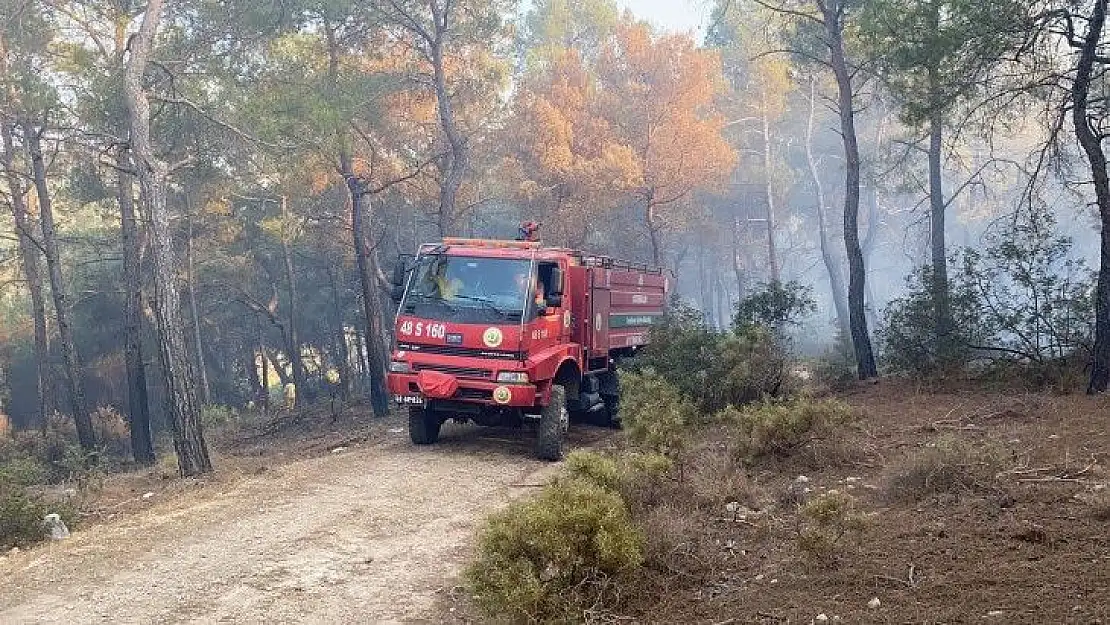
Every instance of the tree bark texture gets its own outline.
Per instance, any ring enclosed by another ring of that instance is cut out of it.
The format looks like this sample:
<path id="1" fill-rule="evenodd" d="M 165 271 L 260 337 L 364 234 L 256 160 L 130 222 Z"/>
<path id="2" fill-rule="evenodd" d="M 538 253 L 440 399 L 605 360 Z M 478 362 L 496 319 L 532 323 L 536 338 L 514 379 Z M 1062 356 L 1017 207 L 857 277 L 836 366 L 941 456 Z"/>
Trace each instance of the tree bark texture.
<path id="1" fill-rule="evenodd" d="M 1092 127 L 1088 115 L 1088 110 L 1092 76 L 1106 19 L 1108 0 L 1096 0 L 1087 27 L 1087 31 L 1081 48 L 1072 89 L 1072 119 L 1077 138 L 1089 162 L 1101 220 L 1100 261 L 1096 291 L 1096 323 L 1092 365 L 1087 392 L 1092 393 L 1105 392 L 1110 381 L 1110 179 L 1107 172 L 1107 160 L 1099 137 Z"/>
<path id="2" fill-rule="evenodd" d="M 167 164 L 156 157 L 150 136 L 150 104 L 143 86 L 143 80 L 161 15 L 164 0 L 149 0 L 139 32 L 132 39 L 130 57 L 125 70 L 124 89 L 129 119 L 132 152 L 149 223 L 152 268 L 154 279 L 154 312 L 158 338 L 159 358 L 166 382 L 168 406 L 180 473 L 189 476 L 210 472 L 212 468 L 200 417 L 201 410 L 192 364 L 189 358 L 177 280 L 179 266 L 173 246 L 171 226 L 167 202 L 167 182 L 170 170 Z"/>
<path id="3" fill-rule="evenodd" d="M 763 143 L 763 153 L 765 209 L 769 275 L 771 281 L 776 283 L 781 282 L 781 274 L 776 245 L 776 215 L 772 174 L 773 169 L 770 124 L 767 111 L 766 92 L 761 91 L 762 107 L 761 127 Z"/>
<path id="4" fill-rule="evenodd" d="M 943 119 L 938 107 L 930 116 L 929 167 L 931 270 L 931 287 L 934 310 L 934 317 L 936 344 L 942 350 L 947 347 L 951 338 L 952 325 L 949 307 L 949 287 L 947 269 L 946 238 L 946 203 L 944 198 L 942 177 Z"/>
<path id="5" fill-rule="evenodd" d="M 42 247 L 46 260 L 63 362 L 68 388 L 68 402 L 75 424 L 79 442 L 84 452 L 93 454 L 96 449 L 95 433 L 85 400 L 81 366 L 70 322 L 70 311 L 66 285 L 63 280 L 61 262 L 51 198 L 47 182 L 47 173 L 41 146 L 41 135 L 31 124 L 25 122 L 22 126 L 25 144 L 30 158 L 42 230 Z"/>
<path id="6" fill-rule="evenodd" d="M 41 274 L 40 251 L 34 236 L 35 228 L 26 206 L 25 189 L 19 174 L 15 171 L 13 125 L 0 119 L 0 136 L 3 150 L 0 154 L 0 165 L 4 170 L 11 198 L 10 203 L 16 230 L 20 258 L 30 294 L 34 331 L 34 345 L 36 376 L 36 392 L 39 419 L 43 427 L 53 412 L 48 390 L 50 386 L 50 358 L 44 288 Z"/>
<path id="7" fill-rule="evenodd" d="M 386 354 L 385 347 L 382 343 L 382 320 L 375 280 L 375 271 L 371 266 L 373 259 L 367 240 L 363 206 L 366 196 L 363 182 L 352 172 L 349 154 L 341 156 L 343 175 L 347 183 L 352 214 L 352 229 L 366 322 L 366 346 L 371 405 L 376 416 L 383 417 L 388 413 L 389 401 L 385 381 Z"/>
<path id="8" fill-rule="evenodd" d="M 805 142 L 807 162 L 815 190 L 819 232 L 819 242 L 821 254 L 829 277 L 830 288 L 839 329 L 845 339 L 851 336 L 851 330 L 845 289 L 840 265 L 828 238 L 825 195 L 813 151 L 813 130 L 816 108 L 816 78 L 811 76 Z"/>
<path id="9" fill-rule="evenodd" d="M 197 299 L 197 280 L 195 270 L 194 239 L 194 222 L 190 204 L 186 200 L 186 208 L 188 224 L 186 242 L 187 280 L 190 311 L 192 319 L 192 335 L 197 371 L 199 375 L 201 399 L 204 405 L 212 405 L 211 390 L 207 373 L 206 361 L 202 338 L 201 321 Z"/>
<path id="10" fill-rule="evenodd" d="M 289 296 L 289 312 L 287 344 L 294 382 L 299 394 L 307 400 L 307 391 L 306 374 L 297 327 L 297 311 L 298 299 L 293 258 L 291 247 L 292 229 L 288 208 L 287 196 L 283 195 L 280 200 L 282 219 L 281 244 L 286 285 Z"/>
<path id="11" fill-rule="evenodd" d="M 860 198 L 860 157 L 854 117 L 854 92 L 843 42 L 843 11 L 842 0 L 816 0 L 822 14 L 830 51 L 830 59 L 838 88 L 838 104 L 840 123 L 846 163 L 846 180 L 844 208 L 844 236 L 849 266 L 848 306 L 851 334 L 857 362 L 857 371 L 861 380 L 877 377 L 877 369 L 871 344 L 864 304 L 866 272 L 859 240 L 858 217 Z"/>
<path id="12" fill-rule="evenodd" d="M 125 361 L 128 385 L 128 408 L 132 454 L 136 462 L 141 465 L 152 465 L 155 459 L 150 427 L 149 401 L 145 367 L 142 351 L 142 334 L 141 330 L 142 308 L 140 247 L 137 222 L 134 208 L 132 179 L 127 170 L 131 167 L 126 146 L 119 146 L 116 153 L 117 177 L 117 196 L 121 217 L 121 241 L 123 264 L 123 284 L 125 292 Z"/>
<path id="13" fill-rule="evenodd" d="M 440 189 L 439 226 L 441 235 L 452 235 L 457 217 L 457 196 L 469 164 L 469 149 L 467 141 L 458 128 L 447 83 L 446 70 L 444 63 L 444 51 L 450 20 L 451 0 L 440 1 L 434 0 L 430 2 L 434 27 L 427 42 L 429 47 L 429 54 L 433 72 L 433 79 L 439 120 L 450 151 L 450 157 L 445 178 Z"/>

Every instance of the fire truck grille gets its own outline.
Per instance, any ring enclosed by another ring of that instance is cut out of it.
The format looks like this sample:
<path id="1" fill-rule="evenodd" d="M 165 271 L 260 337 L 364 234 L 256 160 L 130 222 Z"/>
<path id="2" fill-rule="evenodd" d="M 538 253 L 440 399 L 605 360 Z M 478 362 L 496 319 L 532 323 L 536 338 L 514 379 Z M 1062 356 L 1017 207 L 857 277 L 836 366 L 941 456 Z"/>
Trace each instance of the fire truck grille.
<path id="1" fill-rule="evenodd" d="M 399 343 L 396 349 L 415 353 L 478 358 L 484 358 L 504 360 L 521 360 L 521 353 L 513 351 L 505 351 L 471 348 L 454 346 Z"/>
<path id="2" fill-rule="evenodd" d="M 467 378 L 475 378 L 488 379 L 492 377 L 492 371 L 485 369 L 452 366 L 437 364 L 418 363 L 414 365 L 414 371 L 430 370 L 449 374 Z"/>

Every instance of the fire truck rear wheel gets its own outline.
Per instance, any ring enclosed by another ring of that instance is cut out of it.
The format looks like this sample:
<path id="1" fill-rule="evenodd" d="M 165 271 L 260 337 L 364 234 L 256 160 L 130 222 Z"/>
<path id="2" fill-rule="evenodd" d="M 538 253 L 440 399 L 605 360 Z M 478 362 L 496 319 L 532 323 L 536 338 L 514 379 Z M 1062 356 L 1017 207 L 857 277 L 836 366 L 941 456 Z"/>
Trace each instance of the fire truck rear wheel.
<path id="1" fill-rule="evenodd" d="M 438 416 L 432 411 L 419 407 L 409 407 L 408 429 L 411 441 L 417 445 L 427 445 L 435 443 L 438 439 L 441 426 L 441 422 Z"/>
<path id="2" fill-rule="evenodd" d="M 563 455 L 563 445 L 565 434 L 569 426 L 569 414 L 566 404 L 566 391 L 562 385 L 554 384 L 551 389 L 549 404 L 543 408 L 537 431 L 537 445 L 536 452 L 538 457 L 543 460 L 556 461 L 561 459 Z"/>

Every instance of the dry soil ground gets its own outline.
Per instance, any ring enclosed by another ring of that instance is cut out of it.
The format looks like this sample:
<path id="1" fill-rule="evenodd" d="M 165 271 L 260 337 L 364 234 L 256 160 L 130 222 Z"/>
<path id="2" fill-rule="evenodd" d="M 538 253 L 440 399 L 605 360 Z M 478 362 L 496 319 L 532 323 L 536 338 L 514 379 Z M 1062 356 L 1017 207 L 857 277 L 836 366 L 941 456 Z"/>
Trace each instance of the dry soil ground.
<path id="1" fill-rule="evenodd" d="M 527 434 L 446 426 L 441 444 L 431 448 L 413 448 L 397 420 L 365 428 L 355 437 L 304 433 L 303 444 L 283 447 L 263 439 L 240 440 L 221 456 L 222 476 L 191 484 L 148 475 L 117 479 L 107 488 L 101 510 L 128 510 L 84 527 L 69 539 L 0 559 L 0 623 L 217 623 L 407 622 L 433 620 L 436 595 L 451 590 L 478 520 L 516 494 L 532 491 L 555 467 L 532 459 Z M 601 430 L 581 429 L 572 435 L 576 445 L 587 445 L 609 434 Z"/>
<path id="2" fill-rule="evenodd" d="M 859 461 L 838 466 L 814 467 L 791 461 L 761 463 L 748 472 L 760 510 L 743 523 L 706 523 L 696 540 L 715 543 L 726 555 L 713 577 L 691 583 L 679 575 L 666 575 L 659 594 L 630 608 L 640 622 L 809 624 L 823 613 L 830 623 L 1110 623 L 1110 397 L 985 392 L 974 390 L 941 393 L 915 391 L 912 384 L 889 381 L 845 395 L 863 419 L 852 441 L 866 453 Z M 814 494 L 833 489 L 853 494 L 873 521 L 858 543 L 845 541 L 832 568 L 808 564 L 799 552 L 793 508 L 780 499 L 801 473 Z M 959 440 L 974 448 L 1001 451 L 999 472 L 973 489 L 960 489 L 915 501 L 900 500 L 888 488 L 890 478 L 913 455 L 944 438 Z M 877 608 L 867 606 L 874 597 L 880 600 Z"/>
<path id="3" fill-rule="evenodd" d="M 696 541 L 726 555 L 711 577 L 660 573 L 657 587 L 627 605 L 636 623 L 813 623 L 818 613 L 845 623 L 1110 623 L 1110 520 L 1096 516 L 1110 480 L 1110 398 L 968 392 L 930 393 L 887 382 L 846 395 L 863 419 L 853 436 L 866 458 L 847 466 L 811 467 L 787 461 L 762 464 L 747 471 L 760 510 L 752 523 L 720 524 L 720 509 L 691 511 Z M 202 481 L 163 480 L 157 471 L 111 479 L 98 500 L 99 520 L 87 523 L 70 539 L 0 559 L 0 623 L 181 622 L 481 622 L 456 585 L 479 519 L 514 496 L 530 493 L 558 468 L 531 459 L 530 439 L 518 433 L 452 427 L 436 448 L 412 448 L 397 420 L 364 425 L 356 418 L 334 427 L 324 418 L 313 424 L 294 424 L 269 436 L 243 437 L 221 447 L 219 475 Z M 989 490 L 933 497 L 917 502 L 890 502 L 883 486 L 898 463 L 945 435 L 1007 452 L 1006 471 Z M 808 565 L 797 551 L 791 513 L 778 499 L 801 472 L 814 492 L 836 488 L 853 493 L 875 520 L 859 545 L 845 546 L 839 566 L 829 569 Z M 575 446 L 603 446 L 613 440 L 606 431 L 580 427 L 572 430 Z"/>

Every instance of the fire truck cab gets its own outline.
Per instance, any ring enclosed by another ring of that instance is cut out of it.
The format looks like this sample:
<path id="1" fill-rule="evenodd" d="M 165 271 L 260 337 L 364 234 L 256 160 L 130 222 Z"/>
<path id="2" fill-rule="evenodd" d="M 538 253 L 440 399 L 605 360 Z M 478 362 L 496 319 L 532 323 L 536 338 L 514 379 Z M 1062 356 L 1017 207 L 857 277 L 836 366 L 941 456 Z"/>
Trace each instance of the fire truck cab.
<path id="1" fill-rule="evenodd" d="M 412 264 L 398 263 L 393 276 L 393 297 L 398 306 L 387 384 L 394 401 L 409 408 L 408 429 L 412 442 L 419 445 L 435 443 L 442 424 L 449 419 L 489 426 L 534 425 L 537 431 L 536 453 L 541 459 L 556 460 L 563 456 L 564 437 L 572 416 L 613 427 L 618 426 L 619 385 L 614 365 L 648 343 L 648 331 L 662 316 L 669 282 L 661 270 L 568 249 L 544 247 L 538 242 L 446 238 L 442 242 L 422 245 Z"/>

